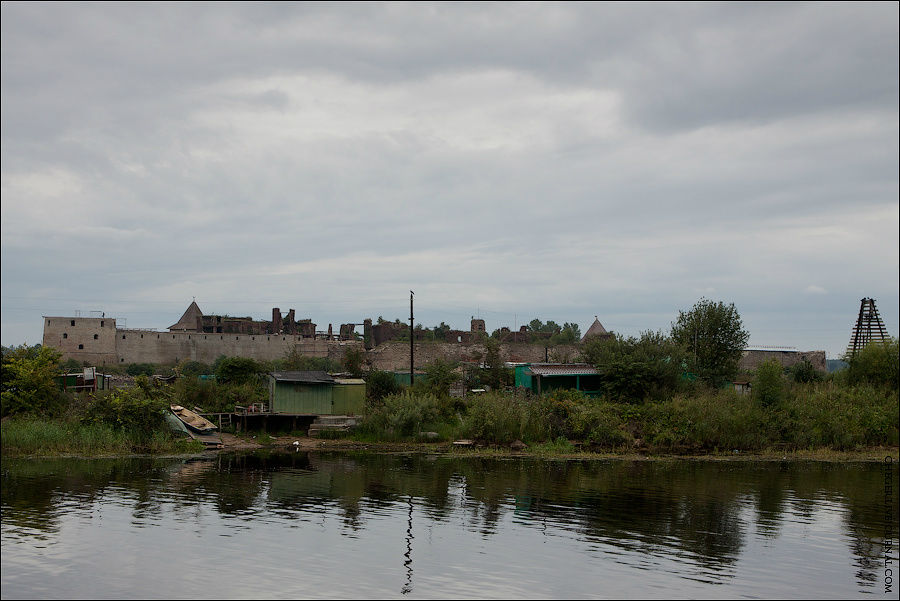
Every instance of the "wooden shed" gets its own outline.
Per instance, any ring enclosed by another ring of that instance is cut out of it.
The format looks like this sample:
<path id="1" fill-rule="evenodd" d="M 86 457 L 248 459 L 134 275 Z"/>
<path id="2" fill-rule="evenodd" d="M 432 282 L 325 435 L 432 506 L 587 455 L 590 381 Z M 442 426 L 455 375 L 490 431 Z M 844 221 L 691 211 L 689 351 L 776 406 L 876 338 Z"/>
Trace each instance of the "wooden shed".
<path id="1" fill-rule="evenodd" d="M 365 405 L 365 381 L 361 379 L 336 379 L 323 371 L 280 371 L 269 373 L 269 409 L 272 413 L 292 415 L 357 415 L 363 413 Z"/>

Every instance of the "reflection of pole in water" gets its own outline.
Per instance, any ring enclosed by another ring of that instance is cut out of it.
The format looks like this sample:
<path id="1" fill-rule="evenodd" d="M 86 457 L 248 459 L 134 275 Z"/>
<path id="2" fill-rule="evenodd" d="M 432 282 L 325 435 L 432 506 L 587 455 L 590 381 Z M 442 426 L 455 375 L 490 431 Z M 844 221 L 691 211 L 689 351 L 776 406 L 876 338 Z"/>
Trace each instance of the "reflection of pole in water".
<path id="1" fill-rule="evenodd" d="M 409 495 L 408 502 L 408 521 L 406 541 L 407 549 L 404 555 L 405 558 L 404 565 L 407 571 L 407 579 L 405 585 L 401 588 L 401 593 L 405 595 L 412 591 L 412 573 L 413 575 L 411 554 L 412 548 L 412 540 L 414 537 L 412 533 L 412 524 L 413 508 L 412 495 Z"/>

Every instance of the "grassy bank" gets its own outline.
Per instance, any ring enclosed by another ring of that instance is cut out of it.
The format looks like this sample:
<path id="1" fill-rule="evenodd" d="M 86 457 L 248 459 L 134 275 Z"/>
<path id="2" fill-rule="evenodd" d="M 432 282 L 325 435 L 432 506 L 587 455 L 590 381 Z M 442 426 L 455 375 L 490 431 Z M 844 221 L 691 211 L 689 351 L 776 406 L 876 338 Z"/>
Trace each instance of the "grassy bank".
<path id="1" fill-rule="evenodd" d="M 898 391 L 871 385 L 837 386 L 831 383 L 811 383 L 792 386 L 777 403 L 763 404 L 751 396 L 739 395 L 731 390 L 698 389 L 665 399 L 632 404 L 589 398 L 567 390 L 539 397 L 493 393 L 462 400 L 443 399 L 429 394 L 403 394 L 387 397 L 383 403 L 371 408 L 350 437 L 361 442 L 395 442 L 438 441 L 467 437 L 487 446 L 506 446 L 520 440 L 536 451 L 557 454 L 584 450 L 625 453 L 637 450 L 667 454 L 789 452 L 821 448 L 841 452 L 877 447 L 895 447 L 898 443 Z"/>
<path id="2" fill-rule="evenodd" d="M 2 452 L 4 456 L 54 456 L 67 455 L 90 456 L 144 454 L 176 454 L 203 451 L 203 445 L 185 438 L 176 438 L 170 432 L 159 430 L 146 433 L 123 429 L 100 423 L 89 424 L 62 419 L 40 419 L 31 417 L 5 419 L 0 427 L 2 434 Z"/>

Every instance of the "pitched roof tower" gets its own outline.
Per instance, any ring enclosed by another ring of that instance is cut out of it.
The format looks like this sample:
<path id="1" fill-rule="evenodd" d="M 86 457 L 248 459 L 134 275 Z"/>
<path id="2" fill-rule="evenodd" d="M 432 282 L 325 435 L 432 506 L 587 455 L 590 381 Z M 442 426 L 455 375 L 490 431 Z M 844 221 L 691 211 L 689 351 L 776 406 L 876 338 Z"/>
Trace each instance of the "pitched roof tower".
<path id="1" fill-rule="evenodd" d="M 585 342 L 588 338 L 596 336 L 607 337 L 611 335 L 604 327 L 599 321 L 598 317 L 595 315 L 595 320 L 589 328 L 582 337 L 581 342 Z"/>
<path id="2" fill-rule="evenodd" d="M 167 329 L 170 331 L 192 332 L 197 331 L 197 318 L 203 316 L 202 312 L 196 302 L 193 300 L 178 322 Z"/>

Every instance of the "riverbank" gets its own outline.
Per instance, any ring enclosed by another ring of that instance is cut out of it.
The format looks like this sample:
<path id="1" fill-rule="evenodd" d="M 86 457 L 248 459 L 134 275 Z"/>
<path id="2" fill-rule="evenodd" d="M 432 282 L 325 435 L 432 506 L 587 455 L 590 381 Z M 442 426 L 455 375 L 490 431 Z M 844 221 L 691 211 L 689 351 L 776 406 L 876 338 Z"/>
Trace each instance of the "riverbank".
<path id="1" fill-rule="evenodd" d="M 794 461 L 855 462 L 900 461 L 900 447 L 873 446 L 854 450 L 837 450 L 826 448 L 791 450 L 774 448 L 751 452 L 735 450 L 721 451 L 670 452 L 644 449 L 595 450 L 580 448 L 571 442 L 569 446 L 554 444 L 540 444 L 513 449 L 508 446 L 475 444 L 460 446 L 450 442 L 365 442 L 347 438 L 323 439 L 292 435 L 244 434 L 220 433 L 225 448 L 207 451 L 200 445 L 185 439 L 158 441 L 151 447 L 143 447 L 130 444 L 127 438 L 112 436 L 106 444 L 90 443 L 91 439 L 60 444 L 45 443 L 37 445 L 16 446 L 14 437 L 7 437 L 5 421 L 3 436 L 3 456 L 23 458 L 58 458 L 71 457 L 96 458 L 153 456 L 164 457 L 169 456 L 202 457 L 223 453 L 265 451 L 280 453 L 313 452 L 367 452 L 385 454 L 418 454 L 460 457 L 503 458 L 538 458 L 560 460 L 609 460 L 644 461 L 699 460 L 722 461 Z"/>
<path id="2" fill-rule="evenodd" d="M 490 445 L 459 446 L 445 442 L 364 442 L 348 439 L 321 439 L 302 437 L 281 436 L 272 438 L 264 445 L 257 445 L 253 448 L 290 451 L 342 451 L 355 452 L 362 451 L 393 454 L 437 454 L 454 456 L 507 458 L 522 457 L 585 460 L 619 459 L 624 460 L 668 460 L 773 461 L 777 460 L 854 462 L 865 461 L 882 461 L 888 456 L 893 461 L 900 461 L 900 447 L 888 447 L 876 446 L 853 450 L 841 451 L 825 448 L 796 450 L 768 449 L 756 452 L 745 452 L 735 451 L 678 453 L 626 450 L 574 450 L 553 448 L 546 445 L 536 445 L 519 449 Z M 221 452 L 241 449 L 230 449 L 227 445 Z"/>

